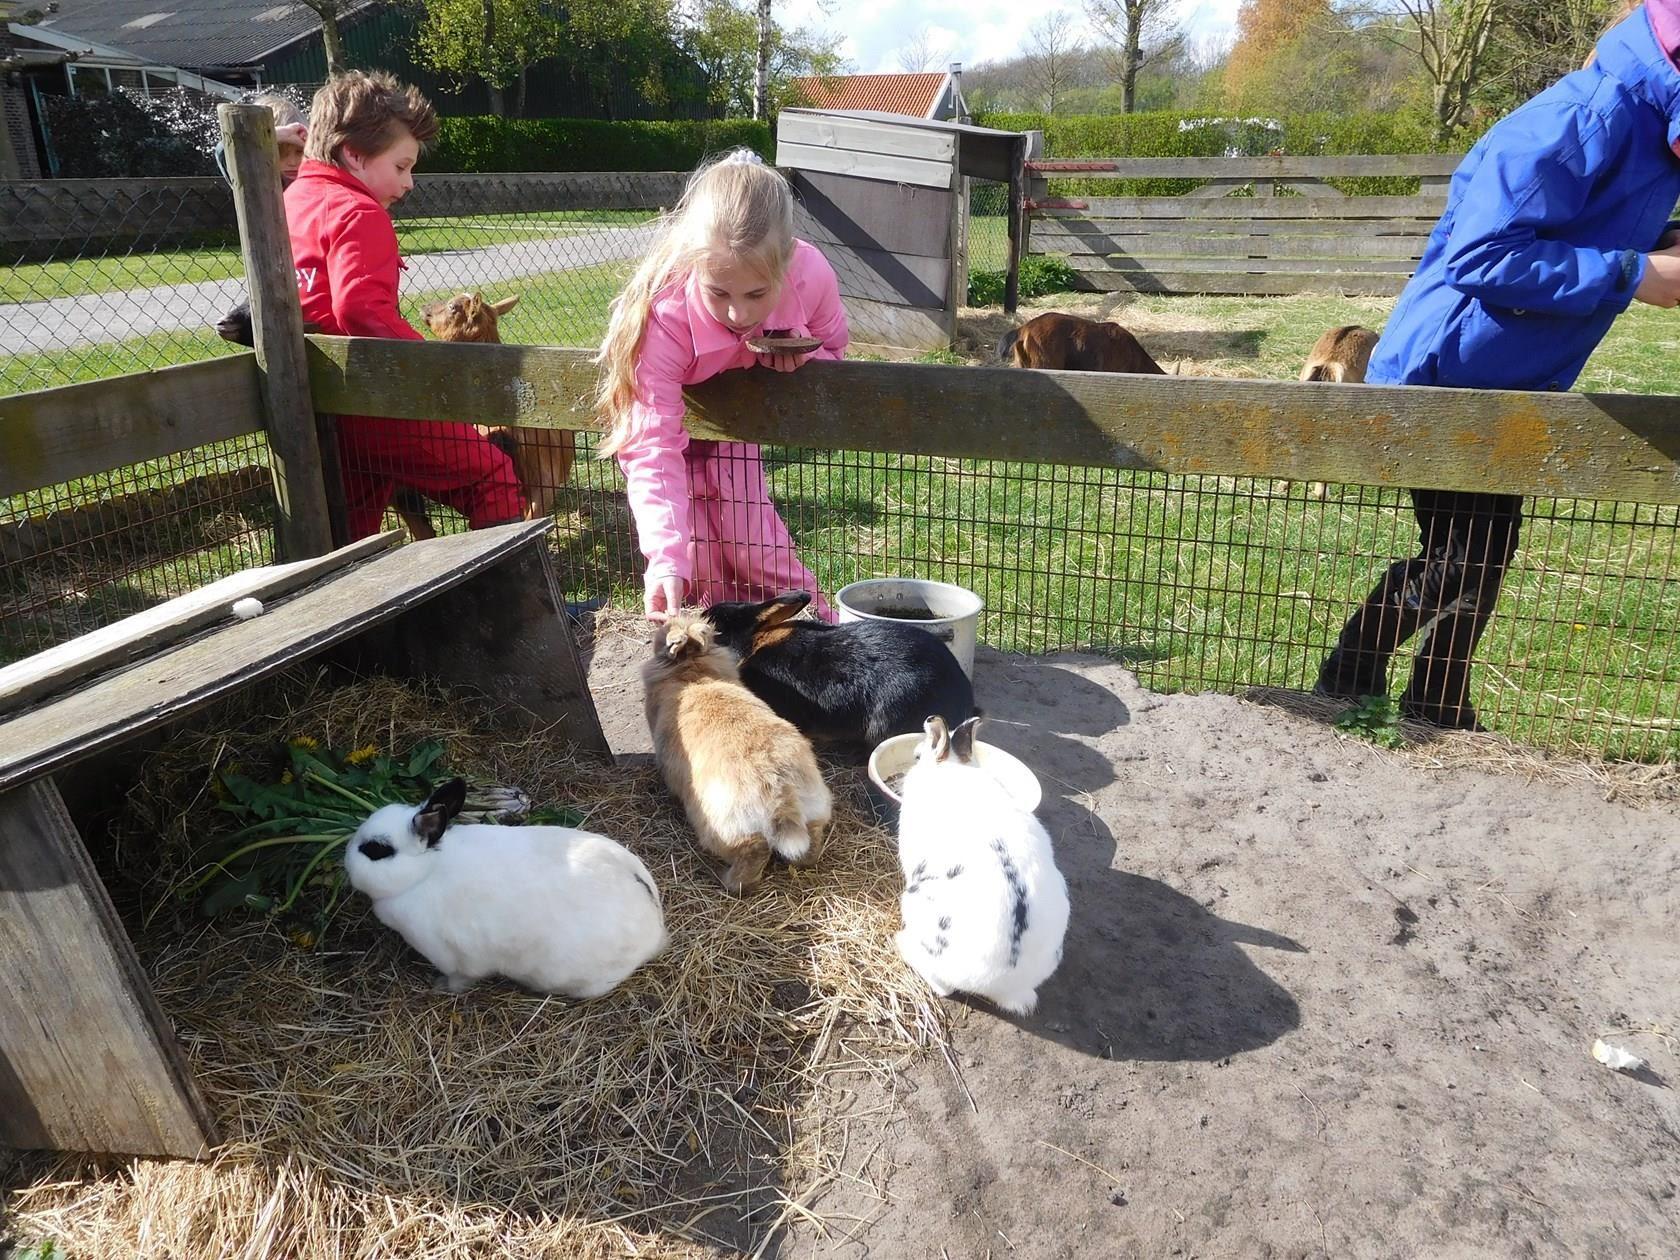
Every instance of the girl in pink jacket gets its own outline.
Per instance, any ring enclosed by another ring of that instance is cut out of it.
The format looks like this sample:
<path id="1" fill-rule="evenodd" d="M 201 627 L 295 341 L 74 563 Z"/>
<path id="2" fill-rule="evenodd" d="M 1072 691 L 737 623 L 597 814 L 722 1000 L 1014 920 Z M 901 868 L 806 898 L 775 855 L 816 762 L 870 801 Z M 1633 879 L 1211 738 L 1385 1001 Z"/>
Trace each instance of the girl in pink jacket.
<path id="1" fill-rule="evenodd" d="M 797 558 L 787 530 L 771 501 L 757 445 L 691 440 L 684 427 L 683 388 L 731 369 L 760 365 L 789 372 L 807 358 L 841 359 L 849 337 L 834 271 L 816 248 L 793 237 L 793 197 L 783 177 L 745 149 L 696 171 L 650 252 L 613 304 L 609 327 L 597 360 L 603 368 L 596 409 L 607 433 L 600 453 L 616 456 L 623 471 L 641 550 L 646 558 L 644 605 L 650 619 L 662 621 L 687 601 L 762 600 L 786 590 L 811 589 L 819 617 L 834 620 L 810 572 Z M 756 354 L 744 342 L 767 328 L 820 338 L 823 344 L 808 355 Z"/>

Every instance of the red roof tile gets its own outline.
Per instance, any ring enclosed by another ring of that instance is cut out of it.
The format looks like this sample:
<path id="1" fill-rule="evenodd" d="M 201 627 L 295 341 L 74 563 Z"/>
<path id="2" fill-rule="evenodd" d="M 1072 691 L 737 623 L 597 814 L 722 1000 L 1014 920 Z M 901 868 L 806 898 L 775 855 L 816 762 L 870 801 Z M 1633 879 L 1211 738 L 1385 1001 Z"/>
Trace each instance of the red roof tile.
<path id="1" fill-rule="evenodd" d="M 815 108 L 832 109 L 867 109 L 904 114 L 919 118 L 927 118 L 938 101 L 948 75 L 942 72 L 796 78 L 793 84 L 795 91 Z"/>

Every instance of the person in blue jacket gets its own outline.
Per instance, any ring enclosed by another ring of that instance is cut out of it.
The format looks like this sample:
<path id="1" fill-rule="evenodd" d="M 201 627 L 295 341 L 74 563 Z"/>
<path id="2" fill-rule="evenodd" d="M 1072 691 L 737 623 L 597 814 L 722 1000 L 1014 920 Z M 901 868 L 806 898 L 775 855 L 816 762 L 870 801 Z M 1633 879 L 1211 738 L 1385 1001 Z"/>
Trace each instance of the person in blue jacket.
<path id="1" fill-rule="evenodd" d="M 1606 32 L 1587 66 L 1548 88 L 1492 127 L 1466 156 L 1451 180 L 1446 208 L 1373 353 L 1366 379 L 1371 383 L 1530 390 L 1568 390 L 1615 319 L 1634 299 L 1667 309 L 1680 300 L 1680 234 L 1669 220 L 1680 193 L 1680 0 L 1649 0 Z M 1522 499 L 1512 494 L 1417 489 L 1410 492 L 1422 539 L 1418 556 L 1395 563 L 1351 617 L 1319 673 L 1318 694 L 1348 698 L 1388 694 L 1388 662 L 1401 644 L 1428 626 L 1400 704 L 1404 715 L 1447 728 L 1481 729 L 1469 699 L 1470 665 L 1518 542 Z"/>

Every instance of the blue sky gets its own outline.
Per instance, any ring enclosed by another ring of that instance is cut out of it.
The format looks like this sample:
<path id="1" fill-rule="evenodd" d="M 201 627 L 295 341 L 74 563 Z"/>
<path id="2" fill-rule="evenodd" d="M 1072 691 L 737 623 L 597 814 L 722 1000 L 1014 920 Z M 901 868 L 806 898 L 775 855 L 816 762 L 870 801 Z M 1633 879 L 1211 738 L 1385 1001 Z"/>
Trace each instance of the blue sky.
<path id="1" fill-rule="evenodd" d="M 1027 27 L 1044 14 L 1058 9 L 1068 12 L 1082 32 L 1087 28 L 1081 0 L 1044 0 L 1037 6 L 1018 0 L 910 0 L 893 3 L 882 0 L 775 0 L 776 20 L 791 27 L 803 26 L 844 34 L 844 51 L 859 73 L 899 71 L 898 53 L 923 26 L 929 29 L 933 46 L 950 50 L 948 59 L 970 65 L 1002 59 L 1024 51 Z M 1181 0 L 1181 10 L 1194 40 L 1226 37 L 1234 25 L 1239 0 Z"/>

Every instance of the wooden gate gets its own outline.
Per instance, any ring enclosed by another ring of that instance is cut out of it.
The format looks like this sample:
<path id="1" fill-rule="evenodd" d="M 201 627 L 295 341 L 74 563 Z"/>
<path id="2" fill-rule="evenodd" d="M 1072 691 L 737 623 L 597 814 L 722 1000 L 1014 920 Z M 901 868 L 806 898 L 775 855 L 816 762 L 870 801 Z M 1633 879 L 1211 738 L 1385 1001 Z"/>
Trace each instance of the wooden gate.
<path id="1" fill-rule="evenodd" d="M 1445 204 L 1445 185 L 1462 154 L 1303 157 L 1209 158 L 1131 158 L 1066 161 L 1032 159 L 1028 161 L 1031 253 L 1066 255 L 1084 290 L 1195 294 L 1275 295 L 1314 292 L 1368 295 L 1396 295 L 1408 279 Z M 1193 191 L 1179 196 L 1050 197 L 1047 182 L 1053 177 L 1120 180 L 1173 178 L 1206 181 Z M 1412 195 L 1348 195 L 1324 181 L 1360 177 L 1417 178 L 1421 191 Z"/>

